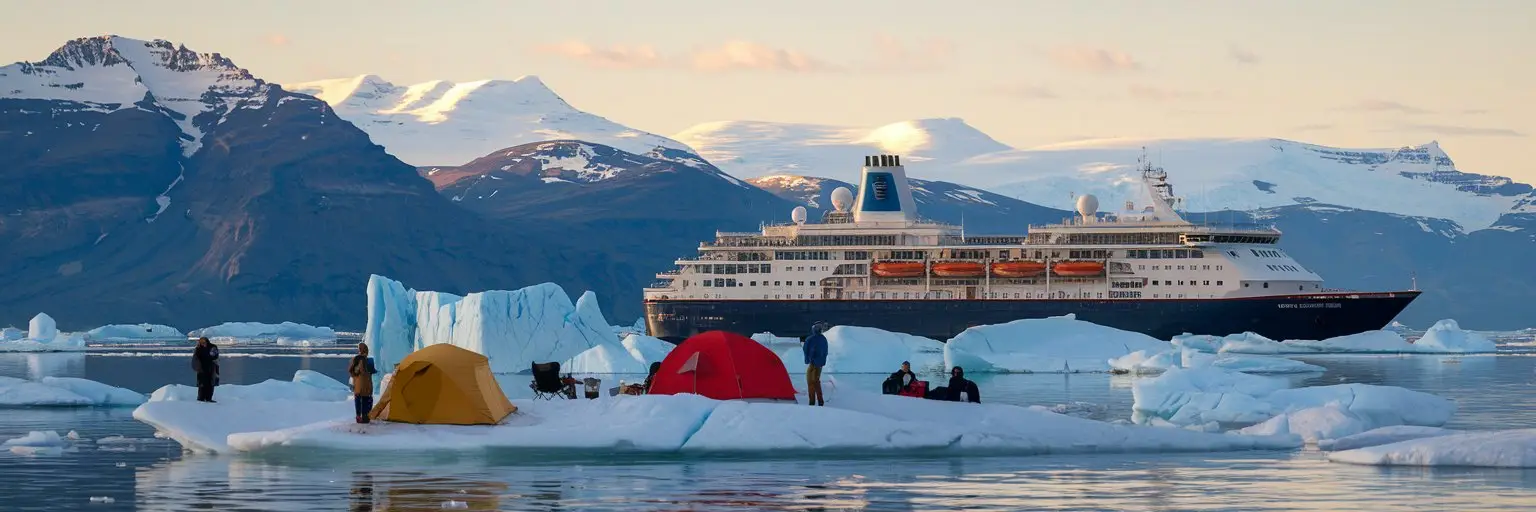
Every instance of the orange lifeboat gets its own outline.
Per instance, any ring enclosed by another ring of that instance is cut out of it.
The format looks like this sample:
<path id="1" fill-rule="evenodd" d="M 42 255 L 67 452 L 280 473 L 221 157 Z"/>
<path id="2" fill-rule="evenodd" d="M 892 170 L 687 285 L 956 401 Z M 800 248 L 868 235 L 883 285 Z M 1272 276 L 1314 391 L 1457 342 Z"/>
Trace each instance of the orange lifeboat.
<path id="1" fill-rule="evenodd" d="M 925 271 L 925 265 L 920 262 L 880 262 L 873 265 L 872 270 L 875 275 L 883 277 L 917 277 L 922 276 Z"/>
<path id="2" fill-rule="evenodd" d="M 951 262 L 938 262 L 933 264 L 933 272 L 936 276 L 945 277 L 976 277 L 985 274 L 985 268 L 981 263 L 971 262 L 949 261 Z"/>
<path id="3" fill-rule="evenodd" d="M 1052 268 L 1057 275 L 1068 277 L 1075 277 L 1096 276 L 1104 273 L 1104 264 L 1099 262 L 1087 261 L 1066 261 L 1055 264 Z"/>
<path id="4" fill-rule="evenodd" d="M 1007 262 L 1000 262 L 992 264 L 992 274 L 999 277 L 1008 278 L 1033 277 L 1043 274 L 1047 268 L 1045 263 L 1041 262 L 1027 261 L 1011 261 Z"/>

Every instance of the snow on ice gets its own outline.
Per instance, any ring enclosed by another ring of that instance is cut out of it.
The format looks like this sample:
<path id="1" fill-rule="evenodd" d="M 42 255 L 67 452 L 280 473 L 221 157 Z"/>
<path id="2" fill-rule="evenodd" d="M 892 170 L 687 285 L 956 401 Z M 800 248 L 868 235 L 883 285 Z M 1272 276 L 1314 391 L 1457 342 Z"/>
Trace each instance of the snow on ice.
<path id="1" fill-rule="evenodd" d="M 1140 333 L 1125 331 L 1078 320 L 1071 314 L 1059 317 L 1020 320 L 1003 324 L 970 327 L 943 346 L 945 367 L 962 366 L 970 373 L 1003 372 L 1056 373 L 1091 372 L 1106 372 L 1112 369 L 1108 361 L 1141 350 L 1160 352 L 1173 349 L 1171 344 Z"/>
<path id="2" fill-rule="evenodd" d="M 519 410 L 497 426 L 421 425 L 381 422 L 361 426 L 352 422 L 350 404 L 344 401 L 315 401 L 298 395 L 268 394 L 254 398 L 220 397 L 218 404 L 152 401 L 135 410 L 134 415 L 194 451 L 217 452 L 298 449 L 395 450 L 418 451 L 502 448 L 692 452 L 807 450 L 811 449 L 878 450 L 924 449 L 1016 454 L 1211 451 L 1296 448 L 1300 443 L 1288 436 L 1243 436 L 1113 424 L 1012 405 L 942 402 L 829 388 L 825 409 L 790 403 L 718 401 L 694 395 L 611 396 L 592 400 L 514 401 Z"/>
<path id="3" fill-rule="evenodd" d="M 417 292 L 385 277 L 373 275 L 368 284 L 368 326 L 364 336 L 380 372 L 388 372 L 409 353 L 429 345 L 449 343 L 487 356 L 494 373 L 529 372 L 533 362 L 567 361 L 584 351 L 600 345 L 617 345 L 612 329 L 599 310 L 595 294 L 587 291 L 573 304 L 560 285 L 546 283 L 511 291 L 497 290 L 473 293 L 462 297 L 440 292 Z"/>
<path id="4" fill-rule="evenodd" d="M 135 406 L 145 402 L 145 397 L 141 394 L 127 389 L 111 386 L 94 381 L 79 378 L 47 377 L 34 381 L 0 376 L 0 407 L 57 406 Z"/>
<path id="5" fill-rule="evenodd" d="M 221 401 L 305 400 L 318 401 L 328 401 L 349 400 L 352 395 L 349 386 L 322 374 L 308 370 L 297 370 L 292 380 L 288 381 L 269 379 L 259 383 L 246 385 L 222 384 L 215 387 L 215 399 Z M 148 402 L 196 401 L 197 387 L 171 383 L 152 392 Z"/>
<path id="6" fill-rule="evenodd" d="M 1328 453 L 1327 457 L 1330 461 L 1364 465 L 1409 466 L 1491 467 L 1508 468 L 1536 468 L 1536 429 L 1508 430 L 1447 433 L 1386 444 Z"/>
<path id="7" fill-rule="evenodd" d="M 1291 434 L 1312 441 L 1347 436 L 1379 427 L 1399 425 L 1440 426 L 1447 422 L 1457 409 L 1455 403 L 1442 397 L 1397 387 L 1355 384 L 1308 387 L 1291 389 L 1285 380 L 1207 367 L 1188 369 L 1173 368 L 1156 378 L 1137 381 L 1133 386 L 1133 421 L 1140 424 L 1167 423 L 1176 426 L 1200 426 L 1262 423 L 1245 431 L 1252 434 L 1273 435 Z"/>

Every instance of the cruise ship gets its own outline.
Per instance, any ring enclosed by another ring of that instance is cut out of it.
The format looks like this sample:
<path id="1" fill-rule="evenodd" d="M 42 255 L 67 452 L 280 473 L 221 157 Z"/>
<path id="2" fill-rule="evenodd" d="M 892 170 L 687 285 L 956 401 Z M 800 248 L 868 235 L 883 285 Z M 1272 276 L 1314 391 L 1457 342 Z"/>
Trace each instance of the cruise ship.
<path id="1" fill-rule="evenodd" d="M 808 222 L 804 206 L 793 209 L 790 223 L 764 225 L 759 232 L 718 232 L 714 241 L 701 243 L 696 258 L 676 260 L 677 269 L 657 274 L 659 281 L 643 291 L 649 334 L 675 342 L 708 330 L 804 337 L 814 322 L 869 327 L 946 340 L 973 326 L 1072 314 L 1078 319 L 1167 339 L 1183 333 L 1224 335 L 1251 331 L 1273 339 L 1319 339 L 1383 328 L 1419 294 L 1419 290 L 1362 292 L 1326 289 L 1323 279 L 1277 246 L 1282 234 L 1272 226 L 1196 224 L 1185 219 L 1166 172 L 1143 157 L 1138 164 L 1147 204 L 1126 203 L 1121 213 L 1101 213 L 1094 195 L 1079 196 L 1075 215 L 1057 224 L 1029 226 L 1026 235 L 966 236 L 963 227 L 920 219 L 899 155 L 866 156 L 857 193 L 841 187 L 831 194 L 833 208 L 818 222 Z"/>

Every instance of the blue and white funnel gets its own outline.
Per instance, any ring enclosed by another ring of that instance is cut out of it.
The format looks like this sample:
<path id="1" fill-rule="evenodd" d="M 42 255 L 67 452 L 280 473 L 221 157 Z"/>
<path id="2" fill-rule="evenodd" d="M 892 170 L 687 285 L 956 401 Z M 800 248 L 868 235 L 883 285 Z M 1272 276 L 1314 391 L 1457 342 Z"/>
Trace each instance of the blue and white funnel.
<path id="1" fill-rule="evenodd" d="M 904 169 L 897 155 L 865 156 L 865 165 L 862 169 L 861 180 L 853 210 L 854 222 L 908 222 L 916 220 L 916 207 Z"/>

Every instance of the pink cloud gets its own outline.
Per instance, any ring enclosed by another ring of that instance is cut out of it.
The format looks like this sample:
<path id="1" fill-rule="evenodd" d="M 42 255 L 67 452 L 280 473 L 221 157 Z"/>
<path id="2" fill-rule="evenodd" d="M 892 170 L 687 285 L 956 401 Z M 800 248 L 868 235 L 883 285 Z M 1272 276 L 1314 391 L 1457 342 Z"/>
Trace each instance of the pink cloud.
<path id="1" fill-rule="evenodd" d="M 878 34 L 875 39 L 875 61 L 871 68 L 876 70 L 895 71 L 931 71 L 945 68 L 954 52 L 954 46 L 950 41 L 942 39 L 931 39 L 909 43 L 887 34 Z"/>
<path id="2" fill-rule="evenodd" d="M 613 45 L 605 48 L 578 41 L 568 41 L 566 42 L 539 46 L 534 50 L 539 54 L 555 56 L 577 61 L 598 68 L 623 69 L 652 68 L 661 67 L 667 63 L 651 45 Z"/>
<path id="3" fill-rule="evenodd" d="M 285 46 L 289 44 L 290 40 L 286 35 L 278 33 L 268 34 L 266 38 L 267 43 L 274 46 Z"/>
<path id="4" fill-rule="evenodd" d="M 692 67 L 696 70 L 711 72 L 722 72 L 748 70 L 791 72 L 799 73 L 829 71 L 836 67 L 810 55 L 794 50 L 777 48 L 749 41 L 735 40 L 729 41 L 718 47 L 696 51 L 691 56 Z"/>
<path id="5" fill-rule="evenodd" d="M 1048 55 L 1051 61 L 1063 68 L 1076 71 L 1103 73 L 1131 71 L 1139 71 L 1144 67 L 1130 55 L 1121 51 L 1103 48 L 1083 47 L 1059 47 L 1051 50 Z"/>

